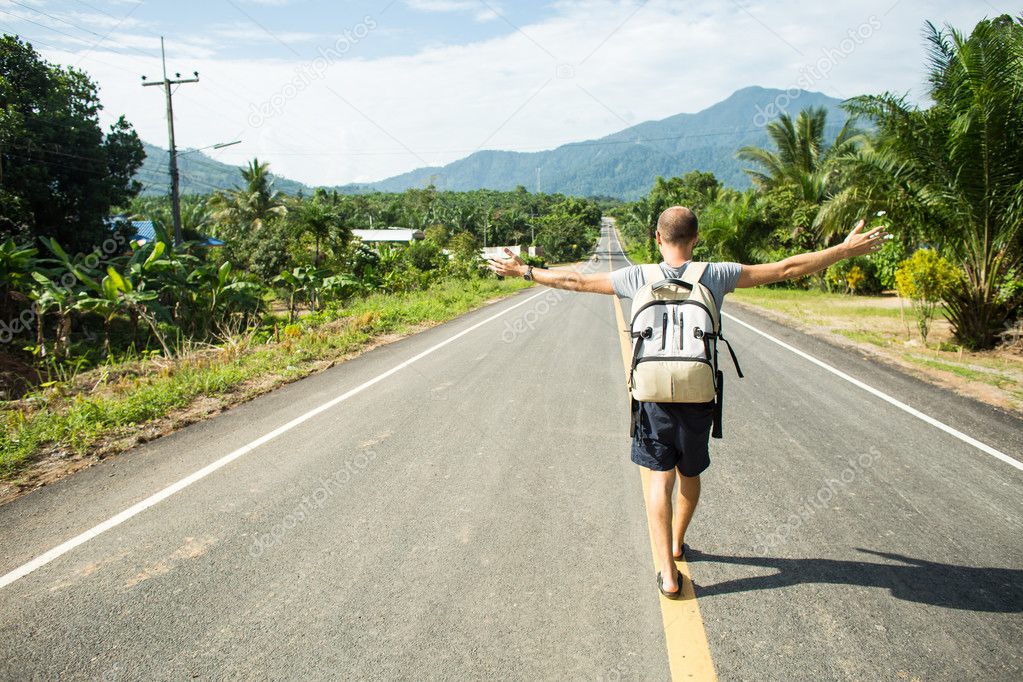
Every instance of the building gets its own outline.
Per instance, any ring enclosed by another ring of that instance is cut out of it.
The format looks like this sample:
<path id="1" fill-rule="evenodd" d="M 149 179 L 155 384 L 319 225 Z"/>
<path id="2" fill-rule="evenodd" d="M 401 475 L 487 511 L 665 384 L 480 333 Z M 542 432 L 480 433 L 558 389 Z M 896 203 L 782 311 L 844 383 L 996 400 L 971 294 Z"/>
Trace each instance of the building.
<path id="1" fill-rule="evenodd" d="M 518 245 L 511 246 L 498 246 L 482 248 L 481 255 L 484 259 L 497 258 L 506 258 L 507 256 L 504 250 L 507 249 L 517 256 L 541 257 L 545 254 L 543 247 L 531 246 L 524 248 Z"/>
<path id="2" fill-rule="evenodd" d="M 385 243 L 406 244 L 424 239 L 425 235 L 423 231 L 396 227 L 391 227 L 383 229 L 358 229 L 352 230 L 353 235 L 365 243 L 370 244 Z"/>
<path id="3" fill-rule="evenodd" d="M 123 216 L 116 216 L 107 220 L 107 225 L 112 229 L 116 224 L 129 223 L 132 227 L 134 231 L 133 235 L 130 239 L 133 244 L 140 245 L 146 244 L 156 240 L 156 230 L 152 220 L 129 220 Z M 206 236 L 202 236 L 200 240 L 196 240 L 200 246 L 213 247 L 224 246 L 224 242 L 214 238 Z"/>

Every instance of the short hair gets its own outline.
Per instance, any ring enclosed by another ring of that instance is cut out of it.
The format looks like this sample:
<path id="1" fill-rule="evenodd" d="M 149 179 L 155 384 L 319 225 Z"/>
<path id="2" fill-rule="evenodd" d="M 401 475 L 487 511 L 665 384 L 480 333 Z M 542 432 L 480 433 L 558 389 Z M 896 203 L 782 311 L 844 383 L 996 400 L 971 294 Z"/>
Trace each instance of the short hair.
<path id="1" fill-rule="evenodd" d="M 681 245 L 689 243 L 698 235 L 698 218 L 689 208 L 682 206 L 673 206 L 664 210 L 660 215 L 657 222 L 657 230 L 660 234 L 662 241 L 672 245 Z"/>

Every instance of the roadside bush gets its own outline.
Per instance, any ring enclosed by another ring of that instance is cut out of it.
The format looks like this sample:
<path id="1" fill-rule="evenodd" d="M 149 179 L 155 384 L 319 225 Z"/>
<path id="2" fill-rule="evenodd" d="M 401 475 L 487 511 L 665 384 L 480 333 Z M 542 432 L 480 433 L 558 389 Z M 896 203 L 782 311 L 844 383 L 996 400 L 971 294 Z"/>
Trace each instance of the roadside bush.
<path id="1" fill-rule="evenodd" d="M 539 256 L 530 256 L 523 253 L 520 257 L 526 265 L 530 265 L 536 268 L 546 268 L 546 262 L 544 258 Z"/>
<path id="2" fill-rule="evenodd" d="M 900 295 L 910 300 L 917 314 L 918 326 L 922 339 L 926 345 L 929 329 L 935 313 L 944 297 L 951 293 L 961 278 L 959 271 L 948 261 L 932 249 L 920 249 L 901 263 L 895 274 L 896 286 Z"/>
<path id="3" fill-rule="evenodd" d="M 452 275 L 460 279 L 473 279 L 484 275 L 490 271 L 482 269 L 483 262 L 480 255 L 479 244 L 475 237 L 470 232 L 460 232 L 451 237 L 448 244 L 448 248 L 451 254 L 450 264 L 449 268 Z"/>
<path id="4" fill-rule="evenodd" d="M 423 271 L 430 271 L 442 267 L 446 262 L 446 257 L 442 254 L 440 246 L 431 241 L 420 241 L 409 244 L 404 251 L 404 260 L 413 267 Z"/>
<path id="5" fill-rule="evenodd" d="M 844 260 L 829 267 L 824 273 L 824 282 L 828 291 L 832 293 L 844 293 L 866 295 L 879 294 L 882 290 L 882 286 L 878 276 L 876 265 L 867 257 L 856 257 Z"/>
<path id="6" fill-rule="evenodd" d="M 895 274 L 901 263 L 907 258 L 907 248 L 901 239 L 897 237 L 887 240 L 877 252 L 868 257 L 875 267 L 878 283 L 881 290 L 891 290 L 896 289 L 896 281 Z"/>
<path id="7" fill-rule="evenodd" d="M 440 224 L 434 224 L 426 227 L 424 231 L 426 240 L 431 242 L 441 247 L 447 246 L 450 236 L 450 232 L 447 226 Z"/>

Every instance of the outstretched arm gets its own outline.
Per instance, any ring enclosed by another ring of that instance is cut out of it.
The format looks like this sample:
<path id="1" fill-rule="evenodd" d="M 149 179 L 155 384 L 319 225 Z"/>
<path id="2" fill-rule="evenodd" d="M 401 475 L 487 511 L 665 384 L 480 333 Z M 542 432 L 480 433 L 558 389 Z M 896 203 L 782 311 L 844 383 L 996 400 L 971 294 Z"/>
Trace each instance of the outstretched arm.
<path id="1" fill-rule="evenodd" d="M 605 294 L 614 294 L 610 277 L 610 272 L 592 273 L 581 273 L 571 269 L 557 270 L 550 270 L 533 267 L 532 272 L 533 281 L 549 287 L 574 291 Z M 504 251 L 509 257 L 505 259 L 488 259 L 487 267 L 498 275 L 509 277 L 520 277 L 525 274 L 528 266 L 519 257 L 514 255 L 508 248 Z"/>
<path id="2" fill-rule="evenodd" d="M 886 226 L 879 226 L 867 232 L 862 232 L 865 221 L 861 220 L 842 243 L 819 251 L 795 255 L 778 262 L 754 265 L 743 265 L 736 287 L 745 288 L 797 278 L 823 270 L 833 264 L 850 257 L 872 253 L 880 249 L 888 235 Z"/>

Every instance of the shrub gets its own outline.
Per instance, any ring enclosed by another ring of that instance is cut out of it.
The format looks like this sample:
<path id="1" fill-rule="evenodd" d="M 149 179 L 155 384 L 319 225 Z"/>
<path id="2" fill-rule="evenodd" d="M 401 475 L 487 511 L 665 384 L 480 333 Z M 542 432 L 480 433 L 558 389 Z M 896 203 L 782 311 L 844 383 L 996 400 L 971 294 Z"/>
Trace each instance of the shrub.
<path id="1" fill-rule="evenodd" d="M 867 295 L 880 293 L 882 289 L 875 264 L 868 257 L 856 257 L 844 260 L 829 267 L 824 273 L 824 282 L 828 292 L 838 292 Z"/>
<path id="2" fill-rule="evenodd" d="M 442 254 L 440 246 L 431 241 L 419 241 L 410 243 L 406 248 L 404 252 L 404 259 L 410 266 L 422 271 L 429 271 L 442 266 L 446 263 L 447 258 Z"/>
<path id="3" fill-rule="evenodd" d="M 934 250 L 920 249 L 909 258 L 903 261 L 895 272 L 896 286 L 900 295 L 910 299 L 917 314 L 918 324 L 922 339 L 926 343 L 931 322 L 938 307 L 943 298 L 953 291 L 961 276 L 956 268 Z"/>
<path id="4" fill-rule="evenodd" d="M 905 245 L 900 238 L 893 238 L 886 241 L 879 250 L 869 257 L 870 261 L 874 264 L 880 289 L 885 290 L 896 289 L 896 283 L 895 274 L 901 263 L 906 259 L 907 253 Z"/>
<path id="5" fill-rule="evenodd" d="M 450 272 L 456 277 L 462 279 L 472 279 L 480 276 L 486 272 L 481 269 L 483 265 L 478 243 L 474 236 L 468 232 L 461 232 L 456 234 L 449 240 L 448 249 L 451 254 Z"/>

